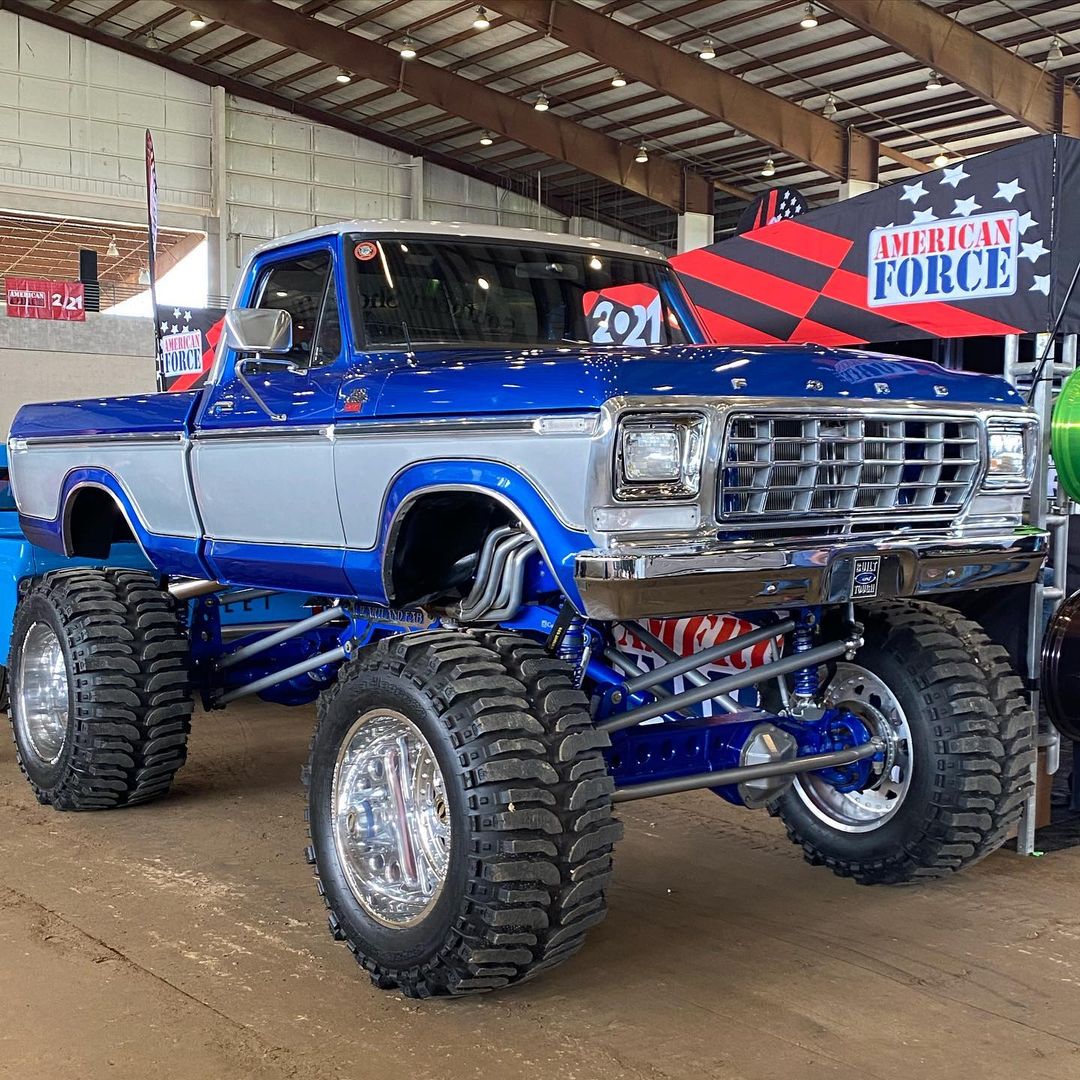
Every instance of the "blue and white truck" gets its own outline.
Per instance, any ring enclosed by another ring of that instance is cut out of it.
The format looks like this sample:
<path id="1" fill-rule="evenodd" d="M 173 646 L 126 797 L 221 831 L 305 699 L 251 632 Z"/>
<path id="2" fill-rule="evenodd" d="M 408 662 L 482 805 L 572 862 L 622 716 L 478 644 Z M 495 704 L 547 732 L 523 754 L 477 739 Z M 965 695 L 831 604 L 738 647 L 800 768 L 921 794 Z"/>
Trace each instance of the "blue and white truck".
<path id="1" fill-rule="evenodd" d="M 904 358 L 818 348 L 728 348 L 709 345 L 674 271 L 649 249 L 522 230 L 379 220 L 328 226 L 261 246 L 245 266 L 207 386 L 197 391 L 23 406 L 10 430 L 10 469 L 21 529 L 36 546 L 85 564 L 22 580 L 10 651 L 10 707 L 19 760 L 38 798 L 63 810 L 118 806 L 163 794 L 183 759 L 194 695 L 210 710 L 254 693 L 293 705 L 317 701 L 318 720 L 305 773 L 312 861 L 334 935 L 347 943 L 378 986 L 417 996 L 457 994 L 512 985 L 571 956 L 604 913 L 621 801 L 708 787 L 733 803 L 771 809 L 809 860 L 868 884 L 948 875 L 998 848 L 1016 821 L 1031 784 L 1035 723 L 1007 654 L 973 619 L 990 590 L 1023 588 L 1040 574 L 1047 539 L 1022 521 L 1039 436 L 1033 414 L 1005 381 Z M 220 601 L 236 590 L 293 597 L 302 618 L 223 635 Z M 102 566 L 125 543 L 142 551 L 138 568 Z"/>

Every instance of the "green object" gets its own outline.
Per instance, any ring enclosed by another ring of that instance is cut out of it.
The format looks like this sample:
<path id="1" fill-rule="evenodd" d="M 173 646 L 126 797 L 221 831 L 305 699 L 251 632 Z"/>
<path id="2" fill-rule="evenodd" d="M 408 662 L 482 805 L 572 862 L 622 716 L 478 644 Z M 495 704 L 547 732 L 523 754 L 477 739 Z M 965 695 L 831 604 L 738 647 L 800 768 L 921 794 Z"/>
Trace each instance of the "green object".
<path id="1" fill-rule="evenodd" d="M 1062 487 L 1071 499 L 1080 502 L 1080 369 L 1066 379 L 1056 403 L 1051 422 L 1051 448 L 1054 461 Z"/>

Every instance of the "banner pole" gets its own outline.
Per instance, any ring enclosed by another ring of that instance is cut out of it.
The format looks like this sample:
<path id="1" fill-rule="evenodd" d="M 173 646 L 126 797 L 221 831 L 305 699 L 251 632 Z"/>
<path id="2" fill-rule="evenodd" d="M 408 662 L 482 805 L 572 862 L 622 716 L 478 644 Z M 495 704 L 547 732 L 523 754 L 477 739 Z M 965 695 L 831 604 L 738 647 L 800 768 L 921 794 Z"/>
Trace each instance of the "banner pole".
<path id="1" fill-rule="evenodd" d="M 156 388 L 160 392 L 165 389 L 161 357 L 160 336 L 156 288 L 156 249 L 158 233 L 158 198 L 155 154 L 152 133 L 148 127 L 145 132 L 146 179 L 148 224 L 148 267 L 154 336 L 154 356 L 156 379 Z"/>

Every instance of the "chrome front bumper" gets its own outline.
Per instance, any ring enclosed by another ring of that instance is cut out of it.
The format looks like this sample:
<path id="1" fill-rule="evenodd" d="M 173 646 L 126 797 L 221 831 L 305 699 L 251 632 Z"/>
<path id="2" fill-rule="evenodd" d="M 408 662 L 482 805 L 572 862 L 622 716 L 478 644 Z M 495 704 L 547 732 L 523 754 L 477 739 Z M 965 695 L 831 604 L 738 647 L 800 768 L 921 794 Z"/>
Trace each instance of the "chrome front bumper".
<path id="1" fill-rule="evenodd" d="M 877 598 L 924 596 L 937 593 L 1032 582 L 1037 577 L 1047 554 L 1047 534 L 1032 529 L 1006 532 L 976 533 L 960 537 L 844 538 L 834 541 L 709 541 L 675 545 L 625 544 L 611 550 L 589 550 L 576 555 L 575 579 L 588 617 L 603 620 L 678 616 L 719 612 L 783 608 Z"/>

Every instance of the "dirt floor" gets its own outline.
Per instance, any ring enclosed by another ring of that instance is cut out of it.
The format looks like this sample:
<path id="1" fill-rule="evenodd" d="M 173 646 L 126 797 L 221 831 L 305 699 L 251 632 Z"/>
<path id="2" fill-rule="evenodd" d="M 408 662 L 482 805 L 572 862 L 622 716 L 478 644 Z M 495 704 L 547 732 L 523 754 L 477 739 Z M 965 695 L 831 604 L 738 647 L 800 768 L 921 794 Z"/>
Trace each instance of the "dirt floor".
<path id="1" fill-rule="evenodd" d="M 169 799 L 153 806 L 103 814 L 59 814 L 37 805 L 17 770 L 10 739 L 0 753 L 0 1074 L 25 1080 L 63 1076 L 266 1078 L 394 1077 L 576 1080 L 705 1076 L 734 1078 L 1070 1078 L 1080 1075 L 1080 849 L 1034 860 L 1002 852 L 954 881 L 907 889 L 864 889 L 804 864 L 775 822 L 699 794 L 624 806 L 627 837 L 619 849 L 610 913 L 583 953 L 556 972 L 515 992 L 423 1005 L 372 988 L 343 945 L 332 943 L 302 848 L 305 842 L 300 774 L 312 712 L 251 705 L 196 719 L 192 756 Z"/>

